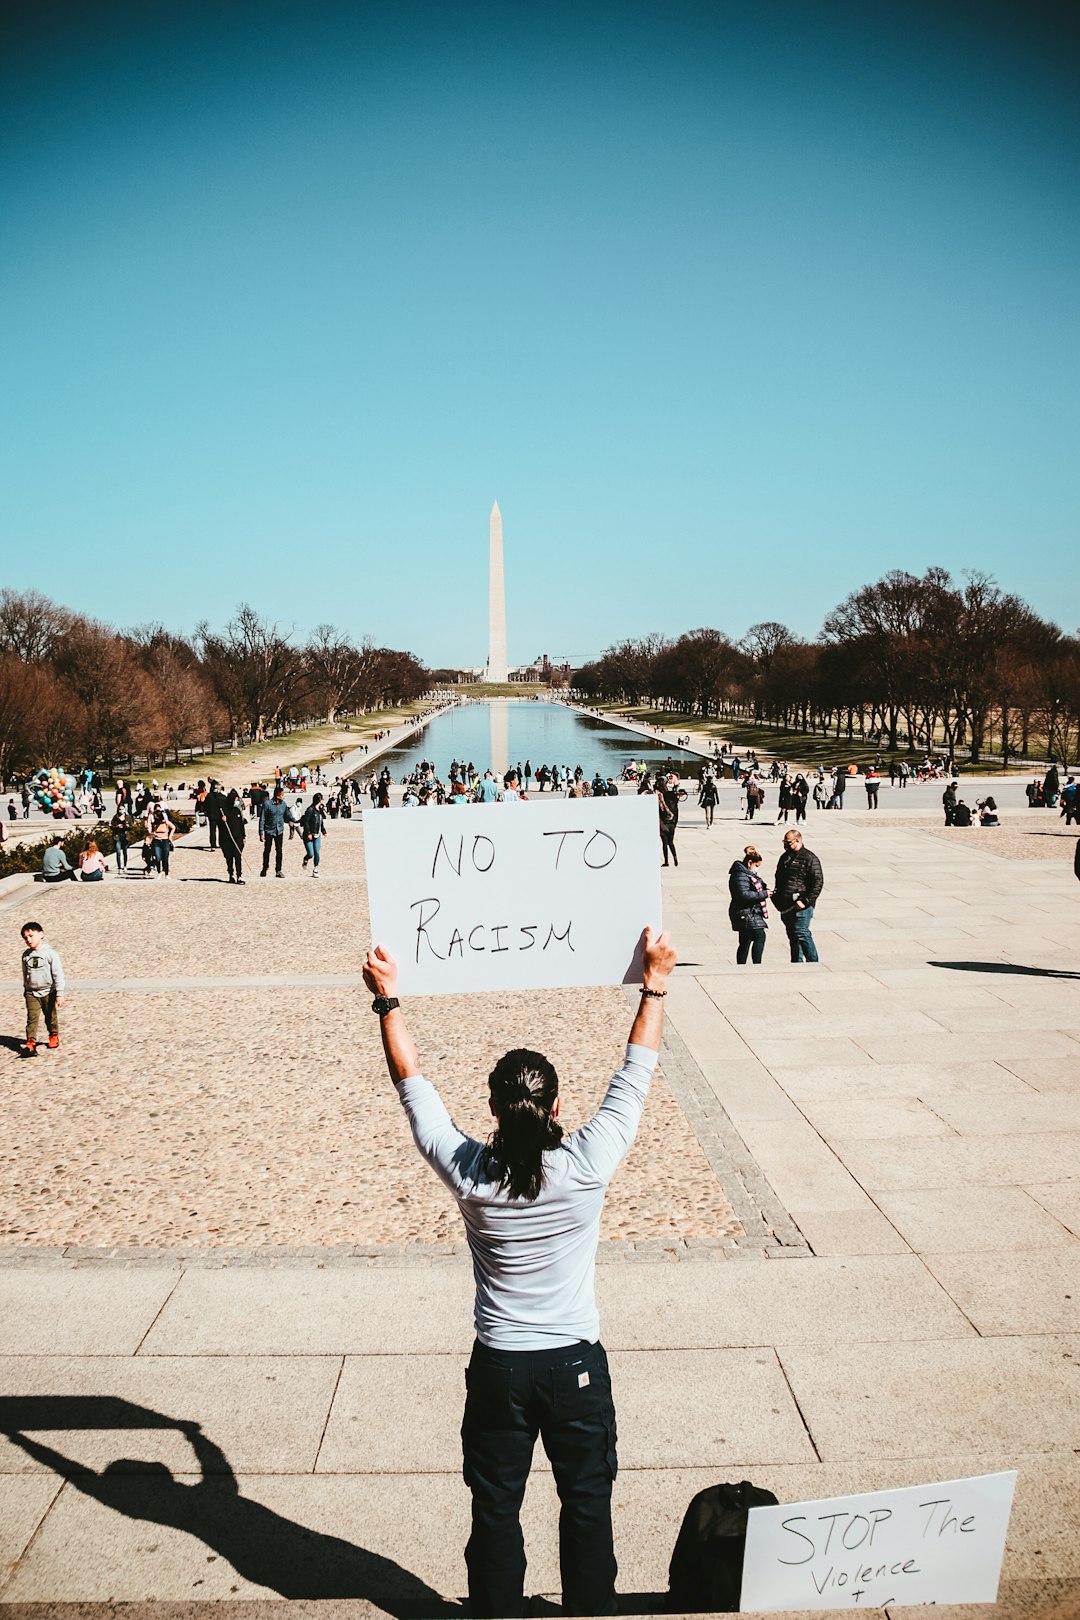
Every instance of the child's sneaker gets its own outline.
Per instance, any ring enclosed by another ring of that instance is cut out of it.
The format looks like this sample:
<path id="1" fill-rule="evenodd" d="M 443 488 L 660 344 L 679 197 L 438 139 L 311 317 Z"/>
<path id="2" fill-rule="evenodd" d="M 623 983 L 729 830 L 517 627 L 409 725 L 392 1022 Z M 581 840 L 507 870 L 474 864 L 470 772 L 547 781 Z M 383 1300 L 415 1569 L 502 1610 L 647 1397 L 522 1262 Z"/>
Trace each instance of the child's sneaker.
<path id="1" fill-rule="evenodd" d="M 36 1055 L 37 1044 L 36 1040 L 27 1040 L 20 1049 L 24 1056 L 31 1057 Z"/>
<path id="2" fill-rule="evenodd" d="M 48 1038 L 48 1047 L 51 1049 L 57 1049 L 60 1045 L 60 1040 L 58 1034 L 50 1034 Z"/>

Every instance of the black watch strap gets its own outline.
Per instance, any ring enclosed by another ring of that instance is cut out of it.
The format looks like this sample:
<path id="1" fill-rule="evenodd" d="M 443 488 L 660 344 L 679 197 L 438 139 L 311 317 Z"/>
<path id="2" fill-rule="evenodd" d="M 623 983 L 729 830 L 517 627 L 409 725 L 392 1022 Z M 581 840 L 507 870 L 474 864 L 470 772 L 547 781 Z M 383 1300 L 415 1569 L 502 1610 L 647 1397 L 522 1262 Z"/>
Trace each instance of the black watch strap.
<path id="1" fill-rule="evenodd" d="M 389 998 L 382 996 L 376 996 L 372 1003 L 372 1011 L 382 1017 L 400 1006 L 399 998 Z"/>

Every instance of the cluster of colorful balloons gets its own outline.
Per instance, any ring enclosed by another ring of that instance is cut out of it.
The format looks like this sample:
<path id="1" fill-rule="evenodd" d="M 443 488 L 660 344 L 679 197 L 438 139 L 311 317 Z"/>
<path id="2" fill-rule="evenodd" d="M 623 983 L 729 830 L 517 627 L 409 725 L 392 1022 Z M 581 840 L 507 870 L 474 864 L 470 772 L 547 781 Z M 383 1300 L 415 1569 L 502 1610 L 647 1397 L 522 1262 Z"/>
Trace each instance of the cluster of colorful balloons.
<path id="1" fill-rule="evenodd" d="M 74 802 L 77 778 L 60 767 L 40 770 L 35 779 L 34 798 L 46 811 L 58 817 L 62 816 L 64 804 Z"/>

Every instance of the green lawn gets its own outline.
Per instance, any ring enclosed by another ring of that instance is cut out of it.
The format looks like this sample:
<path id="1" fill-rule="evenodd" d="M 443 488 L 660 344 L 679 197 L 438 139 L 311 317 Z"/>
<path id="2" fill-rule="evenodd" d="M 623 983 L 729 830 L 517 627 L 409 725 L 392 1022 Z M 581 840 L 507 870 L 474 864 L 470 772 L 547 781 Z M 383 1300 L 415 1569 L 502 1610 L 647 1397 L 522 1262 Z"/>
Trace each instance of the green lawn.
<path id="1" fill-rule="evenodd" d="M 662 711 L 645 706 L 629 709 L 613 704 L 602 705 L 606 712 L 626 714 L 645 723 L 662 725 L 667 733 L 692 732 L 729 743 L 738 751 L 753 749 L 761 755 L 778 758 L 799 766 L 867 765 L 879 758 L 887 764 L 890 752 L 859 740 L 793 732 L 740 720 L 709 718 L 672 711 Z M 958 763 L 959 774 L 1003 774 L 1000 760 L 973 765 L 962 759 Z M 921 749 L 912 754 L 898 748 L 894 757 L 899 761 L 905 758 L 910 765 L 923 757 Z M 1009 773 L 1030 774 L 1032 767 L 1010 764 Z"/>
<path id="2" fill-rule="evenodd" d="M 430 704 L 421 702 L 349 717 L 347 733 L 343 721 L 300 729 L 232 750 L 227 746 L 183 760 L 179 766 L 170 764 L 137 773 L 144 778 L 155 776 L 163 780 L 196 778 L 227 770 L 231 773 L 250 767 L 256 774 L 272 771 L 275 766 L 325 764 L 331 752 L 341 748 L 347 750 L 361 743 L 375 731 L 389 729 L 425 710 Z"/>
<path id="3" fill-rule="evenodd" d="M 451 688 L 461 697 L 478 699 L 540 697 L 547 698 L 551 697 L 551 688 L 542 683 L 508 682 L 504 683 L 458 683 Z"/>

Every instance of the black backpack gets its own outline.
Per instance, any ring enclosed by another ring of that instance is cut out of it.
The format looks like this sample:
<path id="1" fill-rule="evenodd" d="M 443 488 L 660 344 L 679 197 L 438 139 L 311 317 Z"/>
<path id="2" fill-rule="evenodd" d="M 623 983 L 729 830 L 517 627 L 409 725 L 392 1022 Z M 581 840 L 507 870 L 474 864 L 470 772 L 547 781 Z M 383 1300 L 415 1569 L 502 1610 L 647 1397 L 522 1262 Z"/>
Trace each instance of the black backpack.
<path id="1" fill-rule="evenodd" d="M 722 1613 L 739 1611 L 748 1514 L 750 1508 L 779 1505 L 774 1494 L 744 1481 L 739 1484 L 718 1484 L 702 1490 L 692 1500 L 684 1517 L 669 1568 L 669 1588 L 666 1605 L 669 1613 Z"/>

